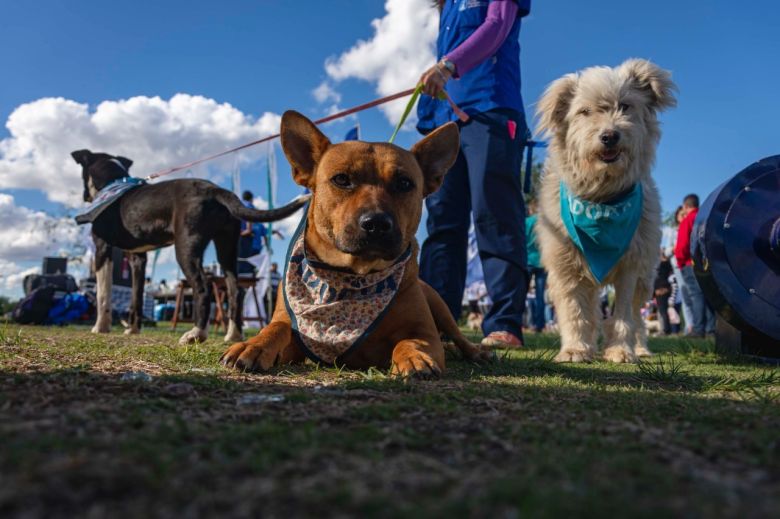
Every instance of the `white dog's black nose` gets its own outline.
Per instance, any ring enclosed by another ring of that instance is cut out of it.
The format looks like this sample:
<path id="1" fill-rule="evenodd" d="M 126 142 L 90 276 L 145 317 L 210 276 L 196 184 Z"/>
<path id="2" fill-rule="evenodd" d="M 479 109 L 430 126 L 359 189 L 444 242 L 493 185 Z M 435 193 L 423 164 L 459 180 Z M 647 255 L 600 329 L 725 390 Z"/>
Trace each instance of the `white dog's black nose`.
<path id="1" fill-rule="evenodd" d="M 394 222 L 392 216 L 387 213 L 381 212 L 375 212 L 371 213 L 365 213 L 359 217 L 359 224 L 362 230 L 366 232 L 370 236 L 377 237 L 388 234 L 393 230 Z"/>
<path id="2" fill-rule="evenodd" d="M 607 147 L 613 147 L 619 142 L 620 138 L 620 133 L 617 131 L 611 130 L 607 130 L 602 132 L 600 136 L 600 141 Z"/>

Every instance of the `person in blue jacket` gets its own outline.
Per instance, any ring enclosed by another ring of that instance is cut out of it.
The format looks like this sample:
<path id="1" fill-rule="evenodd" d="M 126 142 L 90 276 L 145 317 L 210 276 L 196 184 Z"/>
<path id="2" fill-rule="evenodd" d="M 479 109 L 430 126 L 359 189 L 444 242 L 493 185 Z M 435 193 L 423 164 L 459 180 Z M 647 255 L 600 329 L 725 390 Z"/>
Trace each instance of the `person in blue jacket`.
<path id="1" fill-rule="evenodd" d="M 467 235 L 472 212 L 478 246 L 488 292 L 493 304 L 483 321 L 484 345 L 492 347 L 522 348 L 522 324 L 527 285 L 524 209 L 520 172 L 522 153 L 527 131 L 521 92 L 519 32 L 522 18 L 530 12 L 530 0 L 439 0 L 440 24 L 437 45 L 438 62 L 425 71 L 420 79 L 424 93 L 418 106 L 418 130 L 427 133 L 439 126 L 457 119 L 448 103 L 436 98 L 444 89 L 456 104 L 470 116 L 467 122 L 460 122 L 460 152 L 455 164 L 447 174 L 440 190 L 426 199 L 428 236 L 421 249 L 420 276 L 442 295 L 456 320 L 460 317 L 466 272 Z"/>
<path id="2" fill-rule="evenodd" d="M 239 245 L 239 259 L 238 274 L 254 274 L 255 268 L 250 262 L 246 261 L 247 258 L 260 254 L 264 246 L 267 233 L 265 225 L 261 223 L 254 223 L 247 221 L 242 221 Z M 242 195 L 242 201 L 245 206 L 250 208 L 254 208 L 253 202 L 254 194 L 250 191 L 244 191 Z"/>

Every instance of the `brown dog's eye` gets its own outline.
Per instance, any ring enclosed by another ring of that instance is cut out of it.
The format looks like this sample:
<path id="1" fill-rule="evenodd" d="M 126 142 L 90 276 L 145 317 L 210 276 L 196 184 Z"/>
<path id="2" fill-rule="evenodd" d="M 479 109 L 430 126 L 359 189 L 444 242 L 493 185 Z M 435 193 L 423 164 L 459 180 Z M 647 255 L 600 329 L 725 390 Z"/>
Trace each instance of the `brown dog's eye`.
<path id="1" fill-rule="evenodd" d="M 589 108 L 584 108 L 580 110 L 579 109 L 578 114 L 581 115 L 586 116 L 590 115 L 591 111 L 591 109 Z"/>
<path id="2" fill-rule="evenodd" d="M 348 175 L 343 173 L 339 173 L 331 178 L 331 183 L 338 187 L 342 189 L 349 189 L 353 187 L 353 185 Z"/>
<path id="3" fill-rule="evenodd" d="M 409 192 L 413 190 L 415 185 L 410 178 L 404 177 L 399 177 L 395 182 L 397 191 L 402 192 Z"/>

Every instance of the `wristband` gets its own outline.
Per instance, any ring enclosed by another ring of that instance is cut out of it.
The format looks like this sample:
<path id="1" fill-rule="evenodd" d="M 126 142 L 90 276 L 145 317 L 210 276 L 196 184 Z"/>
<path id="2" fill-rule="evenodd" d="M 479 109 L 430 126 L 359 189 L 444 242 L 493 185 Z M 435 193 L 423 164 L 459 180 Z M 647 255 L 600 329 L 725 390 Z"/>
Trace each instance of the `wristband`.
<path id="1" fill-rule="evenodd" d="M 448 82 L 448 79 L 442 71 L 440 67 L 438 65 L 435 67 L 437 72 L 445 84 Z"/>
<path id="2" fill-rule="evenodd" d="M 455 76 L 456 71 L 456 67 L 454 63 L 445 57 L 444 57 L 440 60 L 439 64 L 445 68 L 450 72 L 451 76 Z"/>

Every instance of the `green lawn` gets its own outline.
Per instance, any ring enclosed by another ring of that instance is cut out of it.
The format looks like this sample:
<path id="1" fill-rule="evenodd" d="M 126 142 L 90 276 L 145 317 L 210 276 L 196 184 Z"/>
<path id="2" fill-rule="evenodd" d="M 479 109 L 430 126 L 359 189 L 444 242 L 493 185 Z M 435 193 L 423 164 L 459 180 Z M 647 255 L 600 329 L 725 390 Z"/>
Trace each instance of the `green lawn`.
<path id="1" fill-rule="evenodd" d="M 780 373 L 776 369 L 717 356 L 711 342 L 674 339 L 651 339 L 651 349 L 659 354 L 643 365 L 557 365 L 550 361 L 558 344 L 557 336 L 527 336 L 528 349 L 500 357 L 492 366 L 478 366 L 449 358 L 447 375 L 440 381 L 403 383 L 379 371 L 351 372 L 306 365 L 265 375 L 234 373 L 216 364 L 224 346 L 216 336 L 204 345 L 181 347 L 167 327 L 134 337 L 90 335 L 86 329 L 0 326 L 0 517 L 36 517 L 253 516 L 276 517 L 320 516 L 505 517 L 586 516 L 780 517 Z M 151 380 L 121 380 L 129 371 L 144 371 Z"/>

